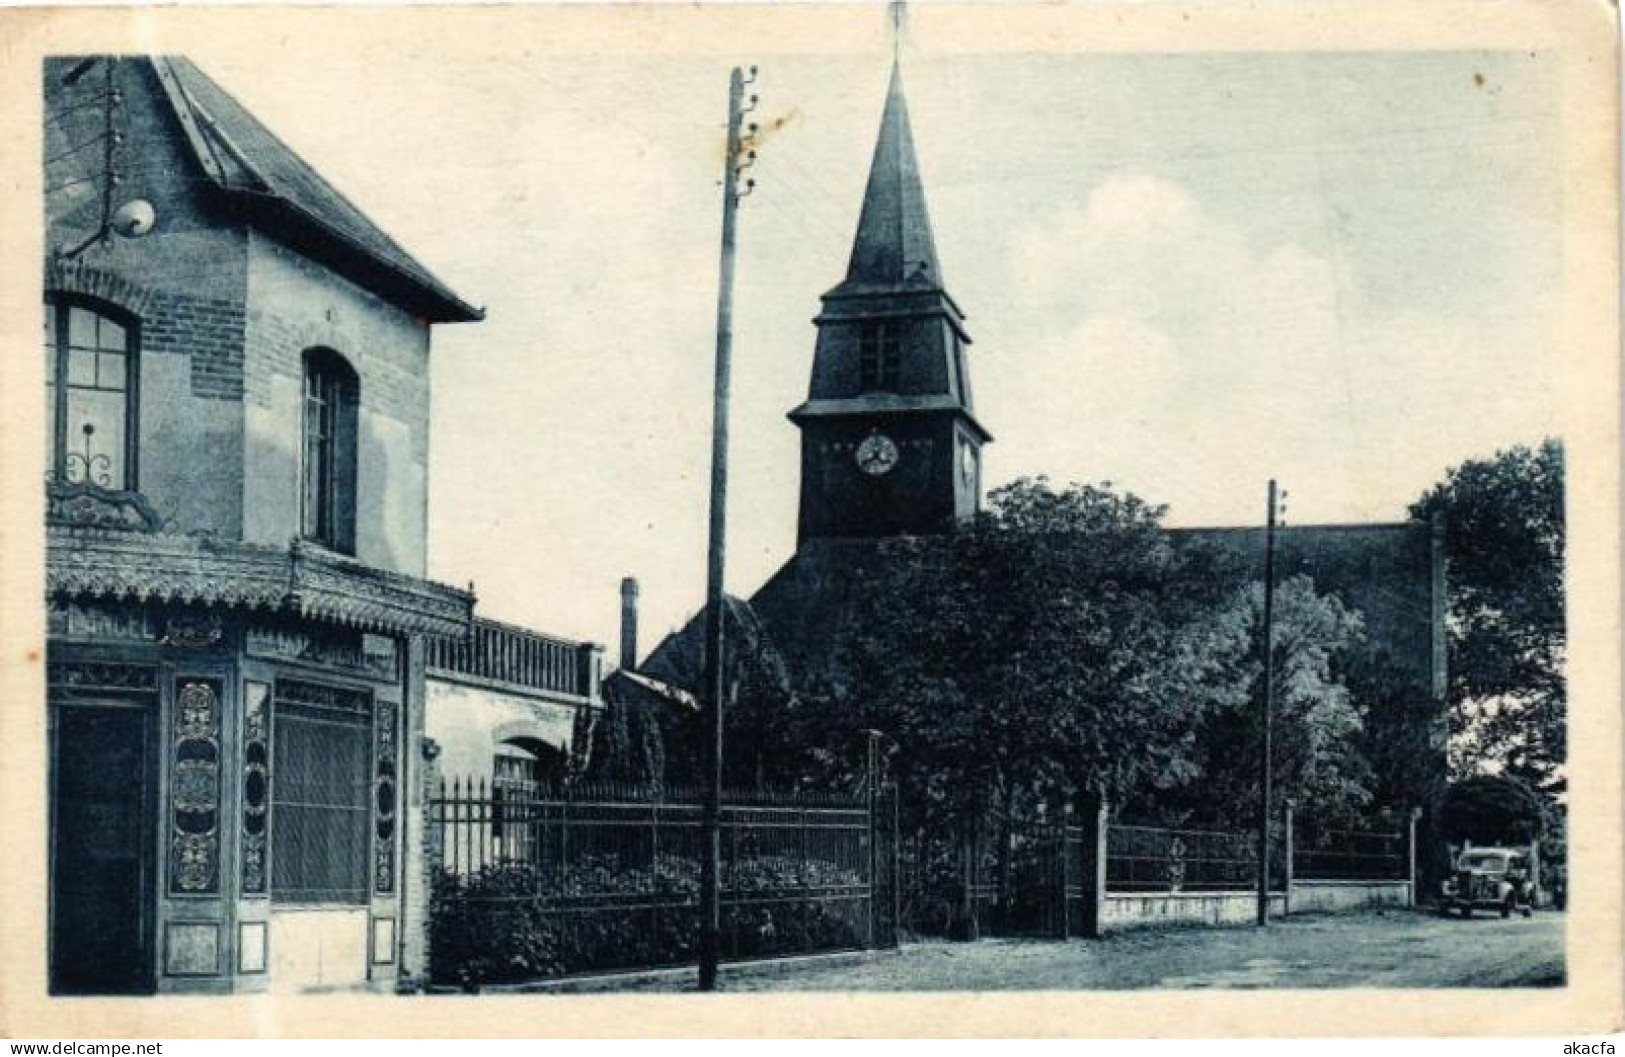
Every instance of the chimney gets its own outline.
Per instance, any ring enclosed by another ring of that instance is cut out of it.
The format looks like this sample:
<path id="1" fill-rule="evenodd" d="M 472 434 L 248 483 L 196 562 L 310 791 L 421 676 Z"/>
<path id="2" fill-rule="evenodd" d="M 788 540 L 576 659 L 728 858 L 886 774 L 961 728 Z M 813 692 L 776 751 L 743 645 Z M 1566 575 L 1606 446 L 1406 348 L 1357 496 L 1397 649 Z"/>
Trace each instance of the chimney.
<path id="1" fill-rule="evenodd" d="M 639 591 L 637 580 L 632 577 L 625 577 L 621 582 L 620 594 L 621 598 L 620 667 L 627 670 L 634 670 L 637 666 L 638 595 Z"/>

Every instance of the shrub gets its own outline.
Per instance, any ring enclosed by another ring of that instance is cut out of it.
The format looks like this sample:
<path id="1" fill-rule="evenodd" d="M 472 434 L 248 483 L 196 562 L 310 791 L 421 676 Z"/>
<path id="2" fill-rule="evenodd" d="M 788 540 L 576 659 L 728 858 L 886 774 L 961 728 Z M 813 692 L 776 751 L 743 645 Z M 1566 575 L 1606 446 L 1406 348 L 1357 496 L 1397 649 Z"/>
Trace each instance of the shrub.
<path id="1" fill-rule="evenodd" d="M 518 982 L 580 972 L 673 965 L 692 961 L 698 949 L 699 864 L 693 859 L 662 854 L 651 864 L 628 866 L 609 856 L 586 856 L 561 868 L 500 863 L 463 878 L 444 873 L 436 882 L 431 908 L 431 975 L 434 983 L 476 990 L 487 984 Z M 721 937 L 723 957 L 738 959 L 857 947 L 866 942 L 867 910 L 863 900 L 850 896 L 864 884 L 858 872 L 828 862 L 758 856 L 724 868 Z"/>

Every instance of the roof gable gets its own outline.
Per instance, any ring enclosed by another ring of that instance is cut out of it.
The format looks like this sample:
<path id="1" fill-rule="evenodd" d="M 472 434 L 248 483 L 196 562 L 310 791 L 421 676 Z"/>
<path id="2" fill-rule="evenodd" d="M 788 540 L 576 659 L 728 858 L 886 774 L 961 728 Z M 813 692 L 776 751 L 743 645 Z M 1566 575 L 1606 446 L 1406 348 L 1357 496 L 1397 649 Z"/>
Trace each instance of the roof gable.
<path id="1" fill-rule="evenodd" d="M 149 59 L 201 171 L 216 188 L 231 197 L 254 220 L 297 249 L 307 251 L 386 298 L 418 312 L 432 322 L 462 322 L 483 319 L 483 311 L 462 300 L 365 215 L 220 86 L 184 57 L 157 56 Z"/>

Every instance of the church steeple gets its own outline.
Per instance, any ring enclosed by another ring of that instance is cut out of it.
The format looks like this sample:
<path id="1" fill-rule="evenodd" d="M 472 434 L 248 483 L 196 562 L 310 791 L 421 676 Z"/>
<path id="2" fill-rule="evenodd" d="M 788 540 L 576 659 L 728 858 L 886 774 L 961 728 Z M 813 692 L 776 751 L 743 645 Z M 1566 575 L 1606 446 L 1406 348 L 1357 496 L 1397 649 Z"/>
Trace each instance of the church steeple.
<path id="1" fill-rule="evenodd" d="M 886 101 L 844 286 L 850 288 L 926 285 L 941 288 L 942 280 L 913 140 L 899 62 L 894 59 Z"/>
<path id="2" fill-rule="evenodd" d="M 960 310 L 946 291 L 939 264 L 898 61 L 895 57 L 845 279 L 824 295 L 808 398 L 788 416 L 802 431 L 802 472 L 799 541 L 828 536 L 881 536 L 939 532 L 980 509 L 980 447 L 992 438 L 974 418 L 966 351 L 970 343 Z"/>

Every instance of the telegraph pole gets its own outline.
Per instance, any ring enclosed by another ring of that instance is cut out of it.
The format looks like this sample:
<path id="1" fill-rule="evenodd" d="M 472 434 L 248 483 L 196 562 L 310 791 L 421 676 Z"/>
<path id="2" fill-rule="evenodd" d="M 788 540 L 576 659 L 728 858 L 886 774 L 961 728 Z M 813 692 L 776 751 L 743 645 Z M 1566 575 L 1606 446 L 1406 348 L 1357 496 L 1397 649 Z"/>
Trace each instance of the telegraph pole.
<path id="1" fill-rule="evenodd" d="M 754 151 L 743 148 L 741 133 L 744 114 L 755 108 L 756 95 L 746 105 L 743 89 L 755 79 L 756 68 L 752 66 L 749 81 L 737 66 L 730 73 L 727 136 L 724 170 L 720 276 L 717 309 L 705 642 L 704 700 L 705 712 L 705 781 L 700 885 L 699 988 L 703 991 L 715 990 L 720 944 L 720 871 L 723 738 L 724 638 L 723 597 L 725 547 L 729 392 L 731 371 L 732 309 L 738 201 L 753 190 L 754 180 L 739 178 L 754 160 Z"/>
<path id="2" fill-rule="evenodd" d="M 1257 884 L 1257 923 L 1260 927 L 1267 926 L 1269 919 L 1270 824 L 1272 791 L 1273 661 L 1273 613 L 1275 536 L 1277 521 L 1277 482 L 1272 478 L 1268 483 L 1267 515 L 1265 541 L 1263 620 L 1263 698 L 1261 772 L 1258 823 L 1259 858 Z"/>

